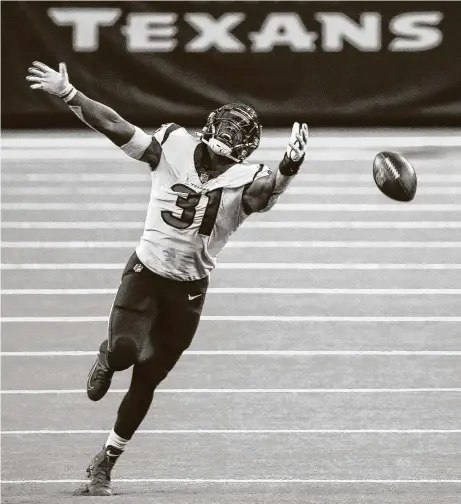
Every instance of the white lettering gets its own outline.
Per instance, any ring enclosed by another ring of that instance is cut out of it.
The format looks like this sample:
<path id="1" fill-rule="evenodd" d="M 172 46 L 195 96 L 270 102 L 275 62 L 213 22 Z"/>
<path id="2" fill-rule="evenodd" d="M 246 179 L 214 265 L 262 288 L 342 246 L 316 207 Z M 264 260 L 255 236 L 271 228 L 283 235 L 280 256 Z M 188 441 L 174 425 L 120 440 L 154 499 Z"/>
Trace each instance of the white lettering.
<path id="1" fill-rule="evenodd" d="M 171 52 L 177 46 L 177 40 L 174 38 L 178 30 L 174 24 L 177 18 L 177 14 L 173 13 L 130 13 L 127 17 L 127 23 L 122 31 L 126 37 L 128 50 L 134 52 Z"/>
<path id="2" fill-rule="evenodd" d="M 360 16 L 360 23 L 358 24 L 343 13 L 335 12 L 326 12 L 322 13 L 317 13 L 314 18 L 322 24 L 322 47 L 325 51 L 334 52 L 342 51 L 344 47 L 344 40 L 361 51 L 367 51 L 372 52 L 381 50 L 381 17 L 379 13 L 372 12 L 362 13 Z"/>
<path id="3" fill-rule="evenodd" d="M 245 45 L 230 32 L 246 18 L 245 14 L 240 12 L 228 13 L 223 15 L 218 19 L 213 18 L 209 13 L 189 13 L 185 14 L 184 18 L 199 34 L 184 47 L 187 52 L 204 52 L 215 46 L 220 52 L 244 52 L 246 49 Z"/>
<path id="4" fill-rule="evenodd" d="M 298 14 L 289 12 L 284 13 L 272 13 L 267 16 L 259 32 L 253 32 L 248 35 L 253 44 L 251 49 L 255 52 L 269 52 L 277 45 L 284 45 L 289 46 L 292 51 L 315 51 L 315 41 L 318 36 L 316 33 L 307 31 L 304 25 Z"/>
<path id="5" fill-rule="evenodd" d="M 48 15 L 57 26 L 73 26 L 73 49 L 77 52 L 95 52 L 99 47 L 99 26 L 112 26 L 120 16 L 121 10 L 117 8 L 48 8 Z"/>
<path id="6" fill-rule="evenodd" d="M 437 25 L 443 18 L 442 12 L 426 12 L 402 14 L 393 18 L 390 24 L 390 29 L 393 34 L 401 37 L 392 40 L 388 47 L 390 51 L 398 52 L 413 51 L 426 51 L 434 48 L 441 44 L 443 36 L 440 30 L 432 25 Z"/>

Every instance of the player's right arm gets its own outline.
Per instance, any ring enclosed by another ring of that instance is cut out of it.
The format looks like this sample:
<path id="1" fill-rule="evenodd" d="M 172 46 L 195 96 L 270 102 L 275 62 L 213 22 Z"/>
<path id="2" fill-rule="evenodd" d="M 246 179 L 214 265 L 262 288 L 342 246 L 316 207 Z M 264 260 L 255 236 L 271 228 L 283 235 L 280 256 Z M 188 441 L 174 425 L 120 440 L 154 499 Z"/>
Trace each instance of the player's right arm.
<path id="1" fill-rule="evenodd" d="M 29 69 L 29 74 L 26 79 L 32 82 L 30 88 L 39 89 L 61 98 L 66 102 L 69 107 L 82 121 L 93 129 L 103 134 L 129 156 L 148 163 L 155 168 L 160 160 L 162 150 L 160 145 L 155 137 L 149 135 L 123 118 L 111 108 L 101 103 L 91 99 L 75 89 L 69 82 L 66 66 L 63 62 L 59 64 L 59 73 L 42 63 L 35 61 Z"/>

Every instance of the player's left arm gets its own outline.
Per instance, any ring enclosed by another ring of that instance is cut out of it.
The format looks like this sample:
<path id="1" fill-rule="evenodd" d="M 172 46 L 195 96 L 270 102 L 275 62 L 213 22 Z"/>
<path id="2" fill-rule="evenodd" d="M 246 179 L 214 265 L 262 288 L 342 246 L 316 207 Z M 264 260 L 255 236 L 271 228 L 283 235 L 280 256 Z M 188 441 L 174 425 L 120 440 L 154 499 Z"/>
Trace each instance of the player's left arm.
<path id="1" fill-rule="evenodd" d="M 268 176 L 263 176 L 254 180 L 246 190 L 243 196 L 243 207 L 247 213 L 268 211 L 273 207 L 282 193 L 286 190 L 293 179 L 298 172 L 304 160 L 308 136 L 308 128 L 306 124 L 294 123 L 292 131 L 284 157 L 280 163 L 278 169 L 274 171 Z"/>
<path id="2" fill-rule="evenodd" d="M 151 136 L 119 115 L 115 110 L 103 104 L 88 97 L 73 86 L 69 81 L 65 63 L 59 63 L 59 73 L 41 62 L 35 61 L 29 70 L 30 74 L 26 79 L 32 82 L 30 88 L 39 89 L 64 100 L 74 114 L 87 125 L 105 136 L 132 158 L 147 162 L 152 166 L 156 166 L 160 158 L 162 149 L 155 137 Z"/>

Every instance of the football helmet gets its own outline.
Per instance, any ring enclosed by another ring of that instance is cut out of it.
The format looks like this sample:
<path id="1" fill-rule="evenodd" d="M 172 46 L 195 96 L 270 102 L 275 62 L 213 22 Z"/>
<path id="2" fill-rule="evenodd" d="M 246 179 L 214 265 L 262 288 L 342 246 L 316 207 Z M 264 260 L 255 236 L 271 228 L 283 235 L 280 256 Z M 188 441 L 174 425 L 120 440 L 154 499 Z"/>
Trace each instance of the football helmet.
<path id="1" fill-rule="evenodd" d="M 256 113 L 252 108 L 244 104 L 237 103 L 233 103 L 222 106 L 210 113 L 200 136 L 200 140 L 207 144 L 216 154 L 229 158 L 239 163 L 244 161 L 259 145 L 262 128 Z"/>

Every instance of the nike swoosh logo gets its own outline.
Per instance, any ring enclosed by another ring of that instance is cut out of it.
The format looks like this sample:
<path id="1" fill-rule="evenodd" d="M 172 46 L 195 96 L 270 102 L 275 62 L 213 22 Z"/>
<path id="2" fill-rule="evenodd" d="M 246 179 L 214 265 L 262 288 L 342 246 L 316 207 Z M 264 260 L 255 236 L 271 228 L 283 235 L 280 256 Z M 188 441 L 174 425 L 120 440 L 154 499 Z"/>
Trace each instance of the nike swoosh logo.
<path id="1" fill-rule="evenodd" d="M 189 293 L 188 298 L 190 300 L 192 300 L 197 298 L 203 295 L 201 294 L 197 294 L 199 295 L 191 296 Z"/>
<path id="2" fill-rule="evenodd" d="M 120 455 L 115 453 L 114 453 L 109 450 L 107 450 L 106 452 L 106 456 L 107 455 L 110 457 L 117 457 Z"/>

